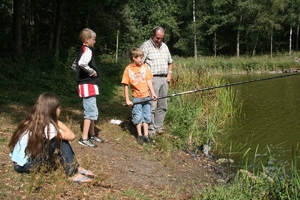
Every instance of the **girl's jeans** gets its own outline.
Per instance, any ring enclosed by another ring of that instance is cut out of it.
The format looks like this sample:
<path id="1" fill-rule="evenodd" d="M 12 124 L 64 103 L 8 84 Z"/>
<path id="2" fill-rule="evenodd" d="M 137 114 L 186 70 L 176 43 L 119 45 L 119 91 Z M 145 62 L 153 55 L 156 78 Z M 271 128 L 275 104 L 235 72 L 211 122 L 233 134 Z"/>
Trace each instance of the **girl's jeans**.
<path id="1" fill-rule="evenodd" d="M 66 175 L 71 176 L 78 172 L 78 164 L 74 159 L 75 154 L 74 153 L 71 146 L 70 147 L 69 141 L 62 140 L 59 154 L 60 158 L 60 162 L 64 165 Z M 34 159 L 30 159 L 24 166 L 20 166 L 16 164 L 14 164 L 14 168 L 17 172 L 22 173 L 29 173 L 31 168 L 41 165 L 44 161 L 48 161 L 46 160 Z M 57 147 L 57 142 L 54 137 L 50 142 L 49 152 L 49 156 L 52 156 L 55 150 L 58 146 Z"/>

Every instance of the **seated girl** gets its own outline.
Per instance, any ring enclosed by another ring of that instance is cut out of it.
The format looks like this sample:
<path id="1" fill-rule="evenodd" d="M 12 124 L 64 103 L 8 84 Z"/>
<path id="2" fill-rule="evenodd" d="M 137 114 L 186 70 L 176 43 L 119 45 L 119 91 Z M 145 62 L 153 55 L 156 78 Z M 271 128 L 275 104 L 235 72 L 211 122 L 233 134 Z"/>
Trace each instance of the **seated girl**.
<path id="1" fill-rule="evenodd" d="M 43 162 L 48 162 L 57 148 L 60 161 L 64 167 L 66 175 L 72 180 L 77 182 L 84 183 L 91 182 L 94 175 L 91 171 L 80 167 L 73 157 L 75 156 L 69 141 L 75 140 L 75 135 L 68 127 L 58 120 L 60 113 L 60 106 L 61 102 L 59 96 L 49 93 L 45 93 L 40 95 L 33 107 L 31 112 L 23 122 L 21 122 L 15 131 L 9 143 L 10 153 L 11 158 L 14 164 L 14 169 L 20 173 L 28 173 L 32 170 L 38 168 Z"/>

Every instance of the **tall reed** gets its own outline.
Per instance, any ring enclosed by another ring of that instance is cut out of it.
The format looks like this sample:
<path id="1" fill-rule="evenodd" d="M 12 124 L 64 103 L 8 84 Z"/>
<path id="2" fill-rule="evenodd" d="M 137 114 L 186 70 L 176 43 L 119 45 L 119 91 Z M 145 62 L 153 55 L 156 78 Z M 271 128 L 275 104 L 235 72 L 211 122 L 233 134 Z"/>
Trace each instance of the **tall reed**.
<path id="1" fill-rule="evenodd" d="M 221 89 L 209 90 L 201 92 L 194 92 L 174 97 L 169 100 L 169 105 L 166 120 L 170 126 L 169 128 L 175 137 L 175 144 L 181 148 L 195 148 L 208 141 L 216 142 L 216 138 L 230 121 L 236 110 L 234 106 L 235 104 L 235 99 L 232 90 L 229 88 L 223 88 Z M 222 80 L 219 78 L 211 76 L 210 73 L 205 70 L 205 64 L 201 60 L 197 61 L 184 59 L 179 59 L 175 64 L 172 77 L 172 81 L 170 85 L 169 93 L 172 94 L 186 91 L 190 91 L 224 84 Z"/>

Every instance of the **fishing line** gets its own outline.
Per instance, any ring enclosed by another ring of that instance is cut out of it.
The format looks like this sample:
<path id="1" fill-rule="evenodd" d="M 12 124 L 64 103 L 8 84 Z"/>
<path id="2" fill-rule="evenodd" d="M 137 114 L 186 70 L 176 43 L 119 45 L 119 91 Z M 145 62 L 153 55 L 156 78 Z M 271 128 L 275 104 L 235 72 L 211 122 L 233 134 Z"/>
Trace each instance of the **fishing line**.
<path id="1" fill-rule="evenodd" d="M 294 73 L 290 74 L 278 76 L 276 76 L 270 77 L 257 79 L 249 80 L 238 82 L 225 84 L 223 85 L 215 86 L 204 88 L 187 91 L 178 93 L 176 93 L 169 95 L 161 97 L 157 97 L 157 100 L 167 98 L 183 95 L 183 94 L 196 93 L 198 92 L 211 90 L 221 88 L 238 85 L 250 83 L 262 81 L 275 79 L 287 77 L 298 75 L 300 74 L 300 73 Z M 153 101 L 153 99 L 148 100 L 143 101 L 135 102 L 134 105 L 137 104 L 143 103 L 149 101 Z M 124 106 L 127 106 L 127 104 L 124 104 Z"/>

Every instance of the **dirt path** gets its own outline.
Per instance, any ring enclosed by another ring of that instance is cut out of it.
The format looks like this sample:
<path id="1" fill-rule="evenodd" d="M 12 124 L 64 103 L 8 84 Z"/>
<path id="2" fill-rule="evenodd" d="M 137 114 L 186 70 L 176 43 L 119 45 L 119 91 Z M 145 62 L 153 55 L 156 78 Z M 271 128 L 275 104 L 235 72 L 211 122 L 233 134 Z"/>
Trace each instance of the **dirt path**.
<path id="1" fill-rule="evenodd" d="M 117 125 L 107 123 L 101 131 L 101 137 L 107 141 L 94 149 L 83 147 L 78 144 L 74 143 L 74 148 L 82 162 L 86 162 L 81 159 L 87 157 L 81 153 L 87 154 L 92 157 L 90 168 L 99 173 L 99 176 L 105 177 L 101 184 L 105 187 L 109 187 L 110 192 L 116 192 L 120 195 L 126 191 L 138 191 L 145 196 L 157 199 L 188 199 L 199 193 L 203 187 L 217 184 L 223 176 L 219 166 L 214 162 L 203 155 L 199 155 L 197 159 L 193 159 L 190 155 L 182 151 L 176 150 L 177 151 L 167 153 L 160 151 L 158 147 L 147 145 L 140 145 L 135 141 L 135 137 Z"/>
<path id="2" fill-rule="evenodd" d="M 190 155 L 180 150 L 162 151 L 160 146 L 141 145 L 136 142 L 135 138 L 128 129 L 124 130 L 120 125 L 112 124 L 108 121 L 97 125 L 101 130 L 99 136 L 105 139 L 105 143 L 99 144 L 97 148 L 85 147 L 78 144 L 77 139 L 73 141 L 72 146 L 77 156 L 79 163 L 93 171 L 96 176 L 92 184 L 78 184 L 65 180 L 61 173 L 51 173 L 30 175 L 18 174 L 13 170 L 8 153 L 7 143 L 15 126 L 11 121 L 5 121 L 6 123 L 0 128 L 1 146 L 1 151 L 0 155 L 1 163 L 1 170 L 3 184 L 0 185 L 0 198 L 15 199 L 182 199 L 189 199 L 199 197 L 203 188 L 213 186 L 225 177 L 220 167 L 213 160 L 209 159 L 202 154 L 195 159 Z M 80 132 L 77 131 L 77 138 L 80 138 Z M 167 137 L 168 133 L 164 135 L 157 137 Z M 77 126 L 74 130 L 78 130 Z"/>

